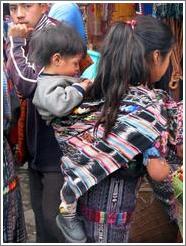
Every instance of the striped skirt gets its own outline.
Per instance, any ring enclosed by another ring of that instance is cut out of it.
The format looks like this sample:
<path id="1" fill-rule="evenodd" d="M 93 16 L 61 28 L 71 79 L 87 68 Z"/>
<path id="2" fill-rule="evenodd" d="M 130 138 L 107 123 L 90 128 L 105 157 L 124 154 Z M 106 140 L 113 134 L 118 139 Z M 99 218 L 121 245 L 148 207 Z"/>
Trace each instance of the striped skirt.
<path id="1" fill-rule="evenodd" d="M 79 199 L 78 210 L 83 219 L 86 233 L 89 243 L 127 243 L 129 238 L 129 234 L 132 218 L 133 212 L 135 208 L 136 204 L 136 197 L 140 182 L 140 177 L 125 177 L 121 175 L 121 170 L 119 170 L 109 176 L 102 181 L 97 185 L 91 188 L 84 196 Z"/>
<path id="2" fill-rule="evenodd" d="M 3 143 L 3 242 L 6 243 L 21 243 L 26 242 L 27 235 L 26 232 L 25 222 L 21 196 L 19 182 L 15 172 L 14 160 L 13 159 L 12 153 L 10 147 L 6 138 L 4 136 Z"/>

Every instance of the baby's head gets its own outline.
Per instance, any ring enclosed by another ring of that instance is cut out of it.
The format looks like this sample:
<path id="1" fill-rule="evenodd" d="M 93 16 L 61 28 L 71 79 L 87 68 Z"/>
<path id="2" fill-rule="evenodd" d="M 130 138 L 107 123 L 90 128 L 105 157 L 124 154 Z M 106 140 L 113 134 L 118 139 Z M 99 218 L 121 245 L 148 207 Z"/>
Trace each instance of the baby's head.
<path id="1" fill-rule="evenodd" d="M 45 27 L 34 34 L 31 40 L 30 44 L 33 51 L 31 59 L 34 63 L 45 68 L 48 72 L 56 74 L 70 76 L 76 76 L 79 72 L 79 63 L 82 58 L 86 55 L 86 46 L 84 45 L 82 40 L 78 33 L 71 27 L 64 23 L 60 23 L 58 26 L 52 25 Z"/>

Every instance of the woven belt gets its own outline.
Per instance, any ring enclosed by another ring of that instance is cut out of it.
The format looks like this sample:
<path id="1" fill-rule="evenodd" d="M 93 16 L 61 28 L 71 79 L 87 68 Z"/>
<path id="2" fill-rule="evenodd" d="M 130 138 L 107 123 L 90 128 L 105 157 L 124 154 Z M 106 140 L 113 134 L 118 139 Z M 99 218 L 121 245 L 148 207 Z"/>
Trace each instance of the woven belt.
<path id="1" fill-rule="evenodd" d="M 3 187 L 3 195 L 5 195 L 12 191 L 16 188 L 18 181 L 18 177 L 14 177 L 7 185 Z"/>
<path id="2" fill-rule="evenodd" d="M 87 220 L 99 223 L 106 224 L 113 224 L 118 225 L 125 224 L 129 223 L 130 220 L 133 212 L 123 212 L 119 213 L 115 212 L 106 212 L 98 210 L 95 210 L 87 207 L 81 204 L 80 209 L 83 216 L 86 217 Z"/>

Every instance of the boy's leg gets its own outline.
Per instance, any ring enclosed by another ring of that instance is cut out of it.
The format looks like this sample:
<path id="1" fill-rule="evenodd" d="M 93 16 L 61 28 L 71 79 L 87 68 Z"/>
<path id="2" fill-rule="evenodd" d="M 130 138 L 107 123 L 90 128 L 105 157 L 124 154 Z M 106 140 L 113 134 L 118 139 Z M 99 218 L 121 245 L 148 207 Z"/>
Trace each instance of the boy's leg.
<path id="1" fill-rule="evenodd" d="M 42 180 L 42 174 L 32 169 L 29 169 L 29 182 L 30 188 L 31 204 L 35 217 L 36 235 L 36 243 L 41 243 L 50 242 L 50 238 L 48 238 L 48 234 L 46 233 L 45 224 L 43 219 L 42 204 L 42 184 L 41 180 Z"/>
<path id="2" fill-rule="evenodd" d="M 56 221 L 56 215 L 57 217 L 60 201 L 60 190 L 64 182 L 64 178 L 61 172 L 60 173 L 56 172 L 44 172 L 43 175 L 43 196 L 42 203 L 43 211 L 43 215 L 46 226 L 45 225 L 48 234 L 55 239 L 55 242 L 61 243 L 65 243 L 65 239 L 61 232 L 57 226 Z"/>
<path id="3" fill-rule="evenodd" d="M 32 207 L 35 215 L 36 227 L 36 243 L 56 243 L 61 242 L 61 243 L 65 242 L 64 238 L 56 224 L 55 217 L 58 211 L 58 207 L 60 202 L 60 189 L 63 183 L 63 177 L 61 173 L 54 173 L 50 175 L 45 175 L 42 173 L 32 169 L 29 169 L 30 186 L 31 200 Z"/>
<path id="4" fill-rule="evenodd" d="M 69 242 L 80 243 L 86 242 L 86 236 L 84 232 L 83 226 L 81 221 L 77 219 L 77 216 L 75 216 L 76 210 L 76 203 L 80 196 L 87 192 L 90 188 L 98 183 L 107 176 L 120 168 L 118 165 L 113 165 L 112 168 L 105 168 L 105 164 L 110 165 L 104 161 L 105 162 L 97 162 L 93 160 L 83 165 L 77 165 L 76 160 L 72 160 L 66 156 L 62 156 L 62 169 L 65 178 L 65 182 L 61 191 L 61 199 L 62 201 L 60 207 L 61 213 L 56 217 L 57 224 Z M 69 212 L 67 211 L 69 206 Z M 105 157 L 106 161 L 108 159 Z M 99 165 L 102 164 L 103 166 Z"/>
<path id="5" fill-rule="evenodd" d="M 60 192 L 61 198 L 61 203 L 59 208 L 60 214 L 56 217 L 56 221 L 58 226 L 64 235 L 68 242 L 75 243 L 83 243 L 87 241 L 82 222 L 78 217 L 76 213 L 77 205 L 77 201 L 75 192 L 72 190 L 67 181 L 66 180 Z"/>
<path id="6" fill-rule="evenodd" d="M 76 214 L 77 202 L 76 194 L 75 193 L 70 187 L 68 184 L 69 183 L 65 181 L 62 188 L 60 192 L 61 203 L 59 207 L 59 209 L 60 213 L 67 214 L 71 215 Z"/>

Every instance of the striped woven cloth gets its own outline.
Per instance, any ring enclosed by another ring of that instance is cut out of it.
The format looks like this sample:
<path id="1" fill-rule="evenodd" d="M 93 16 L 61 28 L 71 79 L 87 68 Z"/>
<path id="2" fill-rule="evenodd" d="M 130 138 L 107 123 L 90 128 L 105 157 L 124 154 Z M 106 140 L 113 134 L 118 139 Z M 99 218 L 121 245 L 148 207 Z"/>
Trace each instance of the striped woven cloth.
<path id="1" fill-rule="evenodd" d="M 104 130 L 100 124 L 96 136 L 94 132 L 94 126 L 100 112 L 103 101 L 91 103 L 86 102 L 82 104 L 80 112 L 85 113 L 77 115 L 73 114 L 66 118 L 55 120 L 52 125 L 55 131 L 56 138 L 62 149 L 64 154 L 61 167 L 63 172 L 68 178 L 68 185 L 73 188 L 78 197 L 85 193 L 89 188 L 98 183 L 107 176 L 120 168 L 129 168 L 128 163 L 139 154 L 143 153 L 147 149 L 151 147 L 158 141 L 162 142 L 161 137 L 166 137 L 166 143 L 169 138 L 169 122 L 171 111 L 167 109 L 166 105 L 170 100 L 167 94 L 161 90 L 149 90 L 142 87 L 132 87 L 127 95 L 121 102 L 116 123 L 106 140 L 102 138 Z M 162 151 L 166 152 L 165 145 Z M 97 112 L 95 109 L 97 104 Z M 175 110 L 176 106 L 173 104 Z"/>
<path id="2" fill-rule="evenodd" d="M 11 150 L 7 140 L 4 136 L 3 138 L 3 230 L 3 242 L 6 243 L 25 243 L 27 239 L 27 235 L 24 214 L 22 200 L 20 188 L 18 179 L 15 170 L 15 165 Z"/>

